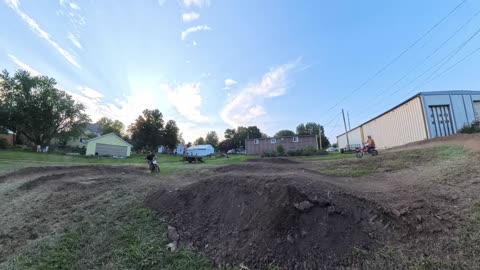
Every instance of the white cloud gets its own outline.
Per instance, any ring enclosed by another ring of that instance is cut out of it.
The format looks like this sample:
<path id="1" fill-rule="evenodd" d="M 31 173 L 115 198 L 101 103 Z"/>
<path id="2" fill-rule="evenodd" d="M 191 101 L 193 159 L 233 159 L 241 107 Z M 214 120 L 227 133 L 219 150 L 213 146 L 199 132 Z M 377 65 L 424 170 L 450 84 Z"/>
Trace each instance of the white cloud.
<path id="1" fill-rule="evenodd" d="M 202 103 L 202 97 L 200 93 L 200 83 L 185 83 L 173 87 L 168 85 L 162 85 L 161 88 L 167 95 L 169 101 L 176 109 L 178 113 L 186 118 L 191 121 L 198 122 L 204 122 L 208 120 L 208 118 L 201 114 L 200 110 Z"/>
<path id="2" fill-rule="evenodd" d="M 208 31 L 212 29 L 207 25 L 199 25 L 197 26 L 191 27 L 181 33 L 181 36 L 182 40 L 185 40 L 188 36 L 189 35 L 195 32 L 200 31 Z"/>
<path id="3" fill-rule="evenodd" d="M 192 44 L 193 46 L 197 46 L 197 42 L 195 41 L 193 41 Z"/>
<path id="4" fill-rule="evenodd" d="M 98 100 L 104 97 L 104 95 L 98 91 L 94 89 L 84 86 L 80 86 L 76 88 L 86 97 L 91 99 Z"/>
<path id="5" fill-rule="evenodd" d="M 70 31 L 68 34 L 68 38 L 74 45 L 76 47 L 79 49 L 82 49 L 83 48 L 81 44 L 78 39 L 78 37 L 73 34 Z"/>
<path id="6" fill-rule="evenodd" d="M 69 4 L 70 8 L 75 10 L 79 10 L 82 9 L 78 6 L 79 5 L 73 2 L 72 2 L 70 3 Z"/>
<path id="7" fill-rule="evenodd" d="M 50 34 L 45 31 L 39 26 L 37 22 L 20 9 L 20 5 L 19 0 L 6 0 L 7 4 L 29 25 L 30 29 L 40 37 L 47 41 L 51 45 L 69 62 L 76 67 L 81 68 L 77 61 L 75 59 L 68 51 L 64 49 L 56 42 L 52 38 Z"/>
<path id="8" fill-rule="evenodd" d="M 161 8 L 166 2 L 166 0 L 158 0 L 158 3 Z"/>
<path id="9" fill-rule="evenodd" d="M 238 83 L 235 80 L 231 79 L 226 79 L 224 83 L 225 83 L 225 85 L 224 89 L 227 90 L 232 89 L 230 88 Z"/>
<path id="10" fill-rule="evenodd" d="M 196 20 L 200 18 L 200 14 L 199 14 L 195 12 L 191 12 L 189 13 L 184 13 L 182 16 L 183 21 L 186 22 L 191 22 Z"/>
<path id="11" fill-rule="evenodd" d="M 20 60 L 16 57 L 14 55 L 8 54 L 8 57 L 16 64 L 24 70 L 29 71 L 31 75 L 35 76 L 39 76 L 42 74 L 36 70 Z"/>
<path id="12" fill-rule="evenodd" d="M 266 110 L 261 105 L 265 99 L 271 98 L 283 95 L 285 94 L 287 87 L 287 75 L 298 63 L 294 62 L 270 69 L 270 71 L 264 74 L 260 82 L 250 84 L 239 92 L 239 94 L 232 99 L 226 104 L 221 113 L 221 116 L 224 121 L 231 126 L 248 125 L 256 118 L 267 114 Z"/>
<path id="13" fill-rule="evenodd" d="M 199 7 L 210 6 L 210 0 L 183 0 L 183 2 L 184 6 L 189 7 L 195 6 Z"/>

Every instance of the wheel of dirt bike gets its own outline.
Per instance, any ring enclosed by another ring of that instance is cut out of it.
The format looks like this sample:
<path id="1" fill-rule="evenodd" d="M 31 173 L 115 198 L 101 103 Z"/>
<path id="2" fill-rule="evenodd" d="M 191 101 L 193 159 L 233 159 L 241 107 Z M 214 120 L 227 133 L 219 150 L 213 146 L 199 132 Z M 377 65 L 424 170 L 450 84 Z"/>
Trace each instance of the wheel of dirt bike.
<path id="1" fill-rule="evenodd" d="M 357 158 L 362 158 L 363 156 L 363 152 L 357 152 L 356 154 Z"/>
<path id="2" fill-rule="evenodd" d="M 160 173 L 160 169 L 157 165 L 156 168 L 156 173 Z"/>
<path id="3" fill-rule="evenodd" d="M 378 151 L 376 150 L 372 150 L 372 156 L 377 156 L 378 155 Z"/>

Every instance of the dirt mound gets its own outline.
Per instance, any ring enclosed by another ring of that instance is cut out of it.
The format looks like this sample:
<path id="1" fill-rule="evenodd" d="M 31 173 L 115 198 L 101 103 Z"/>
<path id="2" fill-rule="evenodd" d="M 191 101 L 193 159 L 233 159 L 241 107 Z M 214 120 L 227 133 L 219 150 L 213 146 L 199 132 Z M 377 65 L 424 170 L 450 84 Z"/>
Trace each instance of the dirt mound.
<path id="1" fill-rule="evenodd" d="M 399 150 L 425 148 L 432 147 L 444 144 L 457 145 L 464 146 L 466 149 L 478 152 L 480 152 L 480 134 L 466 134 L 458 133 L 453 135 L 445 137 L 441 137 L 419 141 L 392 148 L 389 150 Z"/>
<path id="2" fill-rule="evenodd" d="M 271 158 L 265 157 L 261 157 L 263 158 L 254 159 L 247 161 L 250 162 L 260 162 L 264 163 L 281 164 L 298 164 L 299 162 L 291 160 L 286 158 L 280 157 L 275 157 Z"/>
<path id="3" fill-rule="evenodd" d="M 371 250 L 377 246 L 379 240 L 385 239 L 385 224 L 391 224 L 391 218 L 374 205 L 366 201 L 335 190 L 332 186 L 325 184 L 316 185 L 312 188 L 303 185 L 301 179 L 283 181 L 276 179 L 251 179 L 228 180 L 211 178 L 174 191 L 161 190 L 149 196 L 146 200 L 146 205 L 166 217 L 169 224 L 176 227 L 180 234 L 181 242 L 205 253 L 217 263 L 244 264 L 251 269 L 264 269 L 271 265 L 275 265 L 289 269 L 333 269 L 350 263 L 353 248 Z M 310 190 L 306 192 L 301 189 Z"/>

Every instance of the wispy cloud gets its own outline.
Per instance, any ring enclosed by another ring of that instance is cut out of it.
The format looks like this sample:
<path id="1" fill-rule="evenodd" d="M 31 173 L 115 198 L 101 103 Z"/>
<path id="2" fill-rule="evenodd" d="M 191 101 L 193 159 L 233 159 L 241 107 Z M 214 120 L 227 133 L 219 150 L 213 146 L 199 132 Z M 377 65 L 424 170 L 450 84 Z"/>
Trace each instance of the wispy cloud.
<path id="1" fill-rule="evenodd" d="M 160 7 L 164 5 L 166 1 L 167 0 L 158 0 L 158 3 Z"/>
<path id="2" fill-rule="evenodd" d="M 8 53 L 8 57 L 16 64 L 22 69 L 27 71 L 30 72 L 31 75 L 35 76 L 39 76 L 42 74 L 27 64 L 23 62 L 13 55 L 9 54 Z"/>
<path id="3" fill-rule="evenodd" d="M 200 18 L 200 14 L 199 14 L 195 12 L 190 12 L 188 13 L 184 13 L 182 16 L 183 21 L 186 22 L 191 22 L 196 20 Z"/>
<path id="4" fill-rule="evenodd" d="M 104 95 L 98 91 L 94 89 L 84 86 L 80 86 L 76 88 L 86 97 L 94 100 L 98 100 L 104 97 Z"/>
<path id="5" fill-rule="evenodd" d="M 221 116 L 224 121 L 231 126 L 246 125 L 252 122 L 256 118 L 268 114 L 262 105 L 265 99 L 267 99 L 280 96 L 285 94 L 287 87 L 287 77 L 289 72 L 297 66 L 298 61 L 270 69 L 270 71 L 263 75 L 261 81 L 249 85 L 241 90 L 237 96 L 236 96 L 226 104 L 221 113 Z"/>
<path id="6" fill-rule="evenodd" d="M 71 8 L 75 10 L 80 10 L 81 9 L 77 3 L 71 2 L 69 4 L 70 8 Z"/>
<path id="7" fill-rule="evenodd" d="M 235 80 L 231 79 L 226 79 L 224 83 L 225 83 L 225 85 L 224 89 L 227 90 L 232 89 L 230 88 L 238 83 Z"/>
<path id="8" fill-rule="evenodd" d="M 202 97 L 200 93 L 200 83 L 185 83 L 173 87 L 165 84 L 161 85 L 161 89 L 166 93 L 169 101 L 175 108 L 179 114 L 191 121 L 198 122 L 203 122 L 208 120 L 207 117 L 201 114 L 200 110 L 202 103 Z"/>
<path id="9" fill-rule="evenodd" d="M 195 6 L 199 7 L 210 6 L 210 0 L 183 0 L 183 2 L 184 6 L 189 7 Z"/>
<path id="10" fill-rule="evenodd" d="M 184 40 L 191 34 L 195 32 L 202 31 L 208 31 L 212 29 L 207 25 L 199 25 L 197 26 L 191 27 L 181 33 L 181 37 L 183 41 Z"/>
<path id="11" fill-rule="evenodd" d="M 81 68 L 80 66 L 73 56 L 66 50 L 61 47 L 58 43 L 54 41 L 50 34 L 42 29 L 35 20 L 31 18 L 31 17 L 21 10 L 20 5 L 20 0 L 6 0 L 6 2 L 9 6 L 11 8 L 29 25 L 30 29 L 40 37 L 48 42 L 52 46 L 69 62 L 76 67 Z"/>
<path id="12" fill-rule="evenodd" d="M 83 48 L 81 44 L 78 39 L 78 37 L 73 34 L 70 31 L 68 34 L 68 38 L 74 45 L 75 46 L 79 49 L 82 49 Z"/>

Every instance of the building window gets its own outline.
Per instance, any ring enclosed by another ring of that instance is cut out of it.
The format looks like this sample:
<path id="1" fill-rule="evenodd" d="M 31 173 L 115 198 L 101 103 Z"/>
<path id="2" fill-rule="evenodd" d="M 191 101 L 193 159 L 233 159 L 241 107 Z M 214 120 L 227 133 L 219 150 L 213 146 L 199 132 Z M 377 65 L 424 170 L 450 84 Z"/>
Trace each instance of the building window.
<path id="1" fill-rule="evenodd" d="M 299 142 L 299 137 L 295 136 L 294 138 L 293 136 L 293 142 Z"/>
<path id="2" fill-rule="evenodd" d="M 254 139 L 254 144 L 259 144 L 259 139 Z"/>
<path id="3" fill-rule="evenodd" d="M 275 144 L 276 142 L 276 138 L 272 138 L 271 140 L 271 144 Z"/>

